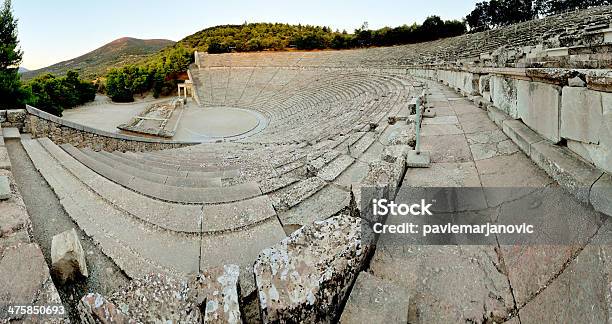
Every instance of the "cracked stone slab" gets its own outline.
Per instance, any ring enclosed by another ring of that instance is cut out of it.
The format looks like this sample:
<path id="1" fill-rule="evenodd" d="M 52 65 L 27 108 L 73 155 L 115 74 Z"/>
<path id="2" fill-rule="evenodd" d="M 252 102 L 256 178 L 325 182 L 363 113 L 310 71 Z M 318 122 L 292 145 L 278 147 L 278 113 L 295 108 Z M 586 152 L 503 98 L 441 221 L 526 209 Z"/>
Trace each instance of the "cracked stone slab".
<path id="1" fill-rule="evenodd" d="M 452 124 L 456 124 L 460 123 L 457 117 L 457 116 L 450 115 L 452 116 L 440 116 L 432 118 L 429 118 L 423 119 L 422 125 L 433 125 Z"/>
<path id="2" fill-rule="evenodd" d="M 411 313 L 418 317 L 415 322 L 424 323 L 502 322 L 512 311 L 514 307 L 513 298 L 507 278 L 501 271 L 502 267 L 493 246 L 443 246 L 421 245 L 400 245 L 386 241 L 386 236 L 382 236 L 370 266 L 370 272 L 377 277 L 401 287 L 410 297 Z"/>
<path id="3" fill-rule="evenodd" d="M 610 276 L 612 267 L 606 262 L 610 252 L 609 246 L 589 245 L 573 260 L 561 274 L 536 296 L 520 309 L 519 315 L 523 323 L 551 322 L 562 323 L 609 323 L 611 318 L 609 314 L 612 309 L 612 305 L 607 297 L 610 295 L 612 279 Z"/>
<path id="4" fill-rule="evenodd" d="M 592 209 L 584 206 L 565 190 L 549 190 L 547 196 L 540 196 L 536 193 L 504 204 L 500 208 L 500 218 L 505 214 L 515 214 L 528 213 L 536 207 L 545 214 L 540 216 L 547 222 L 538 222 L 538 229 L 537 234 L 543 236 L 542 243 L 548 237 L 547 233 L 558 233 L 559 229 L 569 231 L 567 240 L 573 244 L 545 245 L 501 246 L 501 253 L 504 258 L 509 280 L 513 288 L 515 299 L 519 305 L 524 305 L 539 291 L 547 287 L 550 281 L 565 269 L 566 265 L 581 248 L 585 246 L 590 237 L 594 236 L 602 224 L 601 215 Z"/>
<path id="5" fill-rule="evenodd" d="M 357 323 L 369 324 L 370 323 L 408 323 L 409 303 L 409 296 L 403 287 L 397 285 L 392 282 L 381 279 L 367 272 L 361 272 L 358 277 L 349 296 L 348 300 L 341 317 L 340 322 L 348 324 Z"/>
<path id="6" fill-rule="evenodd" d="M 61 305 L 60 297 L 51 279 L 48 267 L 43 256 L 42 252 L 37 244 L 33 243 L 27 244 L 20 244 L 0 250 L 0 302 L 4 305 L 25 305 L 29 304 L 38 305 Z M 35 316 L 28 316 L 27 320 L 35 322 L 44 320 Z M 8 320 L 22 320 L 27 322 L 25 317 L 17 315 Z M 51 323 L 59 323 L 63 321 L 59 318 L 49 319 Z"/>
<path id="7" fill-rule="evenodd" d="M 408 168 L 404 178 L 403 183 L 412 187 L 480 187 L 481 183 L 474 162 L 465 162 L 461 163 L 432 163 L 429 168 Z"/>
<path id="8" fill-rule="evenodd" d="M 460 163 L 461 162 L 468 162 L 473 160 L 465 137 L 462 133 L 461 135 L 450 135 L 428 136 L 422 136 L 422 150 L 430 153 L 430 158 L 432 163 L 447 162 L 447 163 L 454 162 Z"/>
<path id="9" fill-rule="evenodd" d="M 264 323 L 277 322 L 330 322 L 339 317 L 340 306 L 357 274 L 362 270 L 369 247 L 363 244 L 360 219 L 345 215 L 339 215 L 302 228 L 272 247 L 262 251 L 254 265 L 254 270 L 261 313 Z"/>

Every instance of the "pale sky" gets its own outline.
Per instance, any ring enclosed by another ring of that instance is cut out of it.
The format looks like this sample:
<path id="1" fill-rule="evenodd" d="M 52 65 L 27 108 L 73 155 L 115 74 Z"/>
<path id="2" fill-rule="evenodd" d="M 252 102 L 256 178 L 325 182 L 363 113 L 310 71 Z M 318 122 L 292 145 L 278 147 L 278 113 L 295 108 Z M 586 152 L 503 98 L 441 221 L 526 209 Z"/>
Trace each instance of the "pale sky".
<path id="1" fill-rule="evenodd" d="M 445 19 L 461 19 L 472 10 L 477 0 L 373 0 L 219 0 L 215 1 L 181 0 L 177 1 L 145 0 L 106 0 L 102 1 L 82 0 L 13 0 L 14 14 L 19 20 L 19 34 L 20 44 L 25 53 L 22 65 L 29 69 L 36 69 L 79 56 L 121 37 L 132 37 L 145 39 L 162 38 L 177 41 L 191 34 L 208 27 L 225 24 L 240 24 L 244 22 L 267 22 L 296 23 L 326 26 L 351 32 L 367 20 L 371 29 L 387 26 L 393 27 L 405 24 L 420 23 L 428 16 L 435 14 Z"/>

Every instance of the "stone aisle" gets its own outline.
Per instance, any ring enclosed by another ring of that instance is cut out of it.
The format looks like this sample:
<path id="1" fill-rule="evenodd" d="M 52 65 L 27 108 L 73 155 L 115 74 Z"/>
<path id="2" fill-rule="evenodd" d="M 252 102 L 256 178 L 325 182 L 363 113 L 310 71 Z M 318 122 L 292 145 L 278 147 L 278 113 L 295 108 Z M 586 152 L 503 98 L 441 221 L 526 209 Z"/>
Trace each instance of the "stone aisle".
<path id="1" fill-rule="evenodd" d="M 612 276 L 612 251 L 611 246 L 591 243 L 586 246 L 501 246 L 497 244 L 485 245 L 412 245 L 394 242 L 384 236 L 380 240 L 369 270 L 371 276 L 360 276 L 352 294 L 358 295 L 361 287 L 379 287 L 378 293 L 384 295 L 363 303 L 363 309 L 378 307 L 376 300 L 410 300 L 409 305 L 386 304 L 387 319 L 421 323 L 466 322 L 480 323 L 489 321 L 517 323 L 562 322 L 607 322 L 612 314 L 611 282 Z M 534 187 L 555 186 L 554 181 L 531 161 L 488 117 L 486 112 L 449 88 L 429 81 L 430 93 L 428 103 L 437 114 L 435 118 L 425 119 L 423 125 L 423 149 L 430 152 L 432 164 L 429 169 L 408 168 L 402 186 L 421 187 Z M 610 221 L 602 228 L 587 228 L 581 235 L 594 240 L 605 233 L 610 236 Z M 511 201 L 512 197 L 485 196 L 486 202 L 492 213 L 500 203 Z M 576 216 L 576 222 L 589 218 L 598 219 L 601 215 L 586 207 L 582 207 L 584 215 Z"/>

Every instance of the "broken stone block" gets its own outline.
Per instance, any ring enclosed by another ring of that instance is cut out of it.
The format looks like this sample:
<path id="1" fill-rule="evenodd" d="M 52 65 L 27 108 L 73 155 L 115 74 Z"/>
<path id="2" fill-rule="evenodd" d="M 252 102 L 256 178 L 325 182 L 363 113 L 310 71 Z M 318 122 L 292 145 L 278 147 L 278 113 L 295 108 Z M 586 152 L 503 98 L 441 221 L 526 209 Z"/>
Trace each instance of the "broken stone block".
<path id="1" fill-rule="evenodd" d="M 202 318 L 199 308 L 196 302 L 190 298 L 190 288 L 188 282 L 184 279 L 177 278 L 158 273 L 156 274 L 150 274 L 142 278 L 132 280 L 127 287 L 113 294 L 108 300 L 119 308 L 118 309 L 130 319 L 138 323 L 200 323 Z"/>
<path id="2" fill-rule="evenodd" d="M 201 273 L 190 282 L 190 293 L 193 294 L 192 300 L 196 301 L 197 305 L 203 305 L 204 311 L 204 323 L 241 323 L 241 314 L 239 304 L 239 280 L 240 268 L 236 265 L 224 265 L 223 267 L 219 267 L 207 270 Z"/>
<path id="3" fill-rule="evenodd" d="M 586 82 L 579 77 L 577 75 L 576 77 L 570 78 L 568 80 L 568 86 L 571 87 L 586 87 Z"/>
<path id="4" fill-rule="evenodd" d="M 382 160 L 386 162 L 392 163 L 396 161 L 398 158 L 402 157 L 406 158 L 407 152 L 411 149 L 409 146 L 405 145 L 391 145 L 385 147 L 383 152 L 382 155 Z"/>
<path id="5" fill-rule="evenodd" d="M 338 321 L 340 308 L 356 276 L 363 267 L 370 247 L 362 242 L 361 219 L 345 215 L 339 215 L 303 227 L 276 245 L 263 251 L 255 262 L 254 270 L 263 323 L 289 322 L 326 323 Z"/>
<path id="6" fill-rule="evenodd" d="M 9 179 L 7 176 L 0 176 L 0 200 L 6 200 L 11 198 L 11 191 Z"/>
<path id="7" fill-rule="evenodd" d="M 130 319 L 118 309 L 116 305 L 109 301 L 101 295 L 96 293 L 89 293 L 82 298 L 77 306 L 77 309 L 81 322 L 85 324 L 96 324 L 101 323 L 105 324 L 118 323 L 136 323 Z"/>
<path id="8" fill-rule="evenodd" d="M 88 272 L 84 253 L 77 233 L 75 229 L 73 229 L 54 236 L 52 240 L 51 252 L 52 264 L 52 271 L 55 277 L 62 283 L 69 281 L 76 280 L 79 276 L 88 277 Z"/>

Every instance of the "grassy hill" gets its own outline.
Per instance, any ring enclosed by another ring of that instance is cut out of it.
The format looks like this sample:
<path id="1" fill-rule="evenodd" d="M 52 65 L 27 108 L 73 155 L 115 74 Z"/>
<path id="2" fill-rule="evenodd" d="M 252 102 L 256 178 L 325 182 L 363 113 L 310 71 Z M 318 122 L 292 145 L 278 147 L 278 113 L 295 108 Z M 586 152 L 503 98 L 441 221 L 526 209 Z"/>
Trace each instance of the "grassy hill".
<path id="1" fill-rule="evenodd" d="M 21 79 L 27 80 L 35 77 L 41 74 L 50 73 L 56 75 L 63 75 L 69 70 L 75 70 L 84 78 L 91 79 L 105 75 L 110 68 L 124 65 L 137 63 L 141 61 L 145 58 L 153 54 L 157 53 L 162 49 L 175 43 L 169 40 L 159 39 L 146 40 L 124 37 L 107 44 L 93 51 L 73 59 L 61 62 L 41 69 L 24 72 Z"/>

